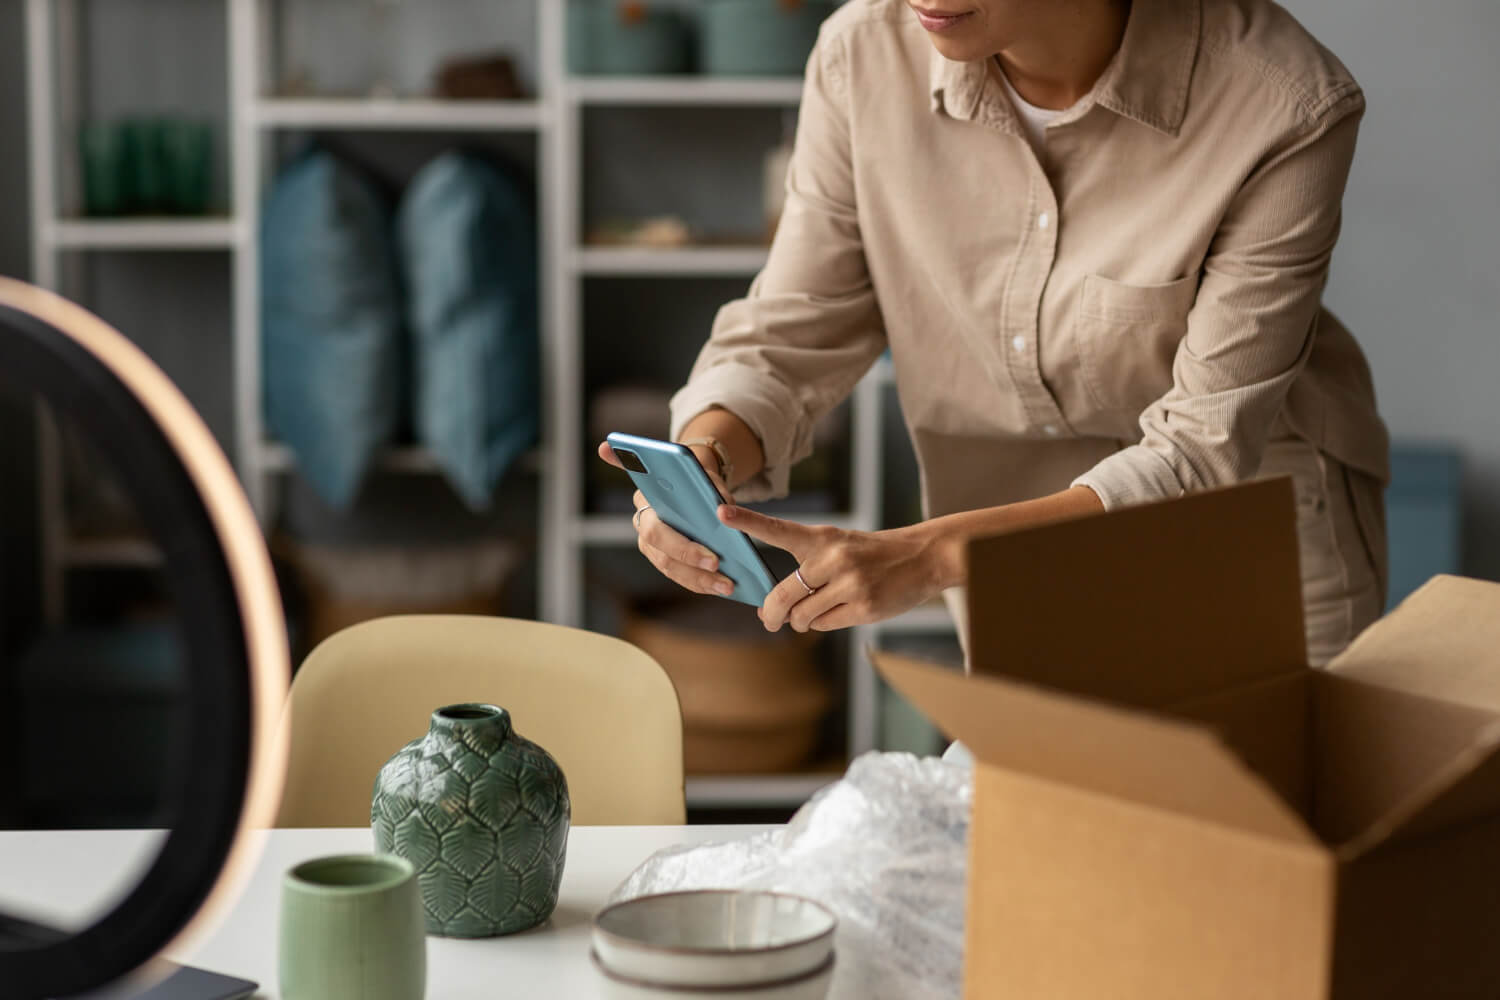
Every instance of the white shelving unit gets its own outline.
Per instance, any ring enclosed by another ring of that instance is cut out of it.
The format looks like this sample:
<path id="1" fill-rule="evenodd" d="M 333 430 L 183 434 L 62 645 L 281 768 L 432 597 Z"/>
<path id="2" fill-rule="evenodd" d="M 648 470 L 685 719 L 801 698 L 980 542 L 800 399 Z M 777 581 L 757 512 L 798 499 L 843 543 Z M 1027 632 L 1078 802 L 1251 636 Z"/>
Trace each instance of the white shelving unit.
<path id="1" fill-rule="evenodd" d="M 255 508 L 269 518 L 278 482 L 296 467 L 290 449 L 265 439 L 261 410 L 257 225 L 261 195 L 274 167 L 274 139 L 280 132 L 437 132 L 535 135 L 540 228 L 544 438 L 523 466 L 541 476 L 539 611 L 544 619 L 571 624 L 583 623 L 583 558 L 592 548 L 633 545 L 634 531 L 628 516 L 585 513 L 579 461 L 557 459 L 585 446 L 579 402 L 584 391 L 583 285 L 591 278 L 666 280 L 752 277 L 766 262 L 764 246 L 698 246 L 664 249 L 582 246 L 583 113 L 607 114 L 610 108 L 795 108 L 801 96 L 799 79 L 573 78 L 566 72 L 563 3 L 536 0 L 536 97 L 532 101 L 478 101 L 323 99 L 273 96 L 274 0 L 219 0 L 225 6 L 231 215 L 209 219 L 78 220 L 68 188 L 78 175 L 69 143 L 59 143 L 57 127 L 76 121 L 78 72 L 77 0 L 27 0 L 31 129 L 34 275 L 44 286 L 57 287 L 61 251 L 199 250 L 232 255 L 235 460 Z M 46 606 L 56 616 L 67 571 L 82 566 L 153 566 L 158 559 L 153 546 L 136 541 L 70 539 L 62 512 L 60 462 L 49 424 L 43 420 L 42 509 L 50 515 L 43 530 Z M 852 503 L 848 512 L 818 519 L 860 530 L 881 526 L 882 400 L 893 373 L 884 360 L 856 387 L 851 404 Z M 855 629 L 850 642 L 847 756 L 872 749 L 877 743 L 877 682 L 862 650 L 883 635 L 951 630 L 943 609 L 926 607 L 885 624 Z M 691 778 L 688 803 L 698 807 L 785 807 L 799 804 L 837 773 Z M 380 463 L 387 472 L 433 474 L 437 465 L 420 448 L 393 449 Z"/>
<path id="2" fill-rule="evenodd" d="M 373 100 L 351 99 L 263 98 L 256 101 L 252 111 L 254 121 L 262 128 L 399 131 L 410 130 L 499 132 L 506 131 L 537 131 L 544 126 L 548 109 L 543 103 L 534 101 L 450 101 L 426 99 Z"/>
<path id="3" fill-rule="evenodd" d="M 234 219 L 165 219 L 87 220 L 58 218 L 42 228 L 39 237 L 44 246 L 56 251 L 67 250 L 231 250 L 245 235 Z"/>
<path id="4" fill-rule="evenodd" d="M 672 107 L 693 106 L 723 107 L 730 106 L 797 107 L 801 98 L 801 81 L 796 79 L 669 77 L 574 77 L 567 82 L 570 103 L 581 105 L 667 106 Z"/>

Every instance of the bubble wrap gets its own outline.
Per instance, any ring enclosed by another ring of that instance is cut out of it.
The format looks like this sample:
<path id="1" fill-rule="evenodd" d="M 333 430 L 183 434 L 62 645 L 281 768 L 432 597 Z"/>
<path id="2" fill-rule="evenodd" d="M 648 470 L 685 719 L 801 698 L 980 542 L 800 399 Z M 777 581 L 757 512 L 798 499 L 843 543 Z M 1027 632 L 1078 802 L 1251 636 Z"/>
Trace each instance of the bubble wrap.
<path id="1" fill-rule="evenodd" d="M 965 894 L 966 848 L 972 793 L 972 771 L 965 764 L 901 753 L 868 753 L 854 760 L 845 777 L 817 793 L 785 826 L 740 841 L 666 849 L 647 860 L 615 890 L 613 901 L 654 893 L 704 888 L 748 888 L 784 891 L 817 899 L 838 914 L 837 963 L 829 1000 L 955 1000 L 960 995 Z"/>

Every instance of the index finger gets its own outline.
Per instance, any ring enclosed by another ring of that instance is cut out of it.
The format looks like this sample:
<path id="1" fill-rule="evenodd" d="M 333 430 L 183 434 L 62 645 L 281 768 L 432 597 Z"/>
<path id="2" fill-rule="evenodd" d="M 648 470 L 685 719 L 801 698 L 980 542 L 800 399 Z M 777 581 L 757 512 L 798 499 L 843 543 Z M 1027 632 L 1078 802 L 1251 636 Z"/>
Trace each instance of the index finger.
<path id="1" fill-rule="evenodd" d="M 800 560 L 815 547 L 817 539 L 815 530 L 800 523 L 764 514 L 733 504 L 723 504 L 718 509 L 719 518 L 722 523 L 741 531 L 757 540 L 787 551 Z"/>
<path id="2" fill-rule="evenodd" d="M 606 462 L 618 468 L 624 468 L 624 466 L 615 454 L 612 448 L 608 442 L 604 441 L 599 444 L 597 451 L 599 457 Z"/>

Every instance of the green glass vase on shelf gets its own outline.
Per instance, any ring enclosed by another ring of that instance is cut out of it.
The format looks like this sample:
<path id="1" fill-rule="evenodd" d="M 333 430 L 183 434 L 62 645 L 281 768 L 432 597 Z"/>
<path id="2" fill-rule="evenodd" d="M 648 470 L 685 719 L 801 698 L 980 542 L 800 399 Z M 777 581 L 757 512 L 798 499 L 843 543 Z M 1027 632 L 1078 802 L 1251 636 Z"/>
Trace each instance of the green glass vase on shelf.
<path id="1" fill-rule="evenodd" d="M 557 902 L 570 823 L 570 802 L 564 773 L 545 750 L 514 732 L 507 711 L 491 705 L 461 704 L 435 710 L 427 735 L 407 745 L 385 764 L 376 780 L 371 815 L 377 851 L 405 858 L 416 869 L 429 933 L 457 937 L 488 937 L 526 930 L 548 920 Z"/>

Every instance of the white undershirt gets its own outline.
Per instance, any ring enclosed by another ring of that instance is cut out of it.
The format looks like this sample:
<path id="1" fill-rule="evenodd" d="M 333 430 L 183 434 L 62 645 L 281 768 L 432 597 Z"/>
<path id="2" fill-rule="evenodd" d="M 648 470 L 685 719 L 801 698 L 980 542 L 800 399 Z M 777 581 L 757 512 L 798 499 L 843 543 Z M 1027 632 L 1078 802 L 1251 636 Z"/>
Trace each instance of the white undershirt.
<path id="1" fill-rule="evenodd" d="M 1017 113 L 1024 130 L 1034 149 L 1040 152 L 1045 148 L 1045 129 L 1048 124 L 1066 113 L 1067 109 L 1057 110 L 1040 108 L 1026 101 L 1017 91 L 997 61 L 995 65 L 996 70 Z"/>

